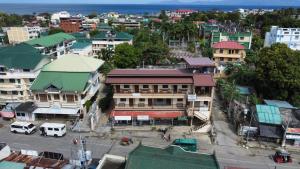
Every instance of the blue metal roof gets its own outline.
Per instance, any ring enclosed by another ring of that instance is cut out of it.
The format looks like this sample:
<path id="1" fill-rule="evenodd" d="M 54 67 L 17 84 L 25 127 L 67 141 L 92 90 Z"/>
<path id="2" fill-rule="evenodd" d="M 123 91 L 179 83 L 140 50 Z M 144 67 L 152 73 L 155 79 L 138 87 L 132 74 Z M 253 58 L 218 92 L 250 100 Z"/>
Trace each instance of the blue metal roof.
<path id="1" fill-rule="evenodd" d="M 295 109 L 295 107 L 290 104 L 290 103 L 286 101 L 276 100 L 264 100 L 264 101 L 267 105 L 276 106 L 280 108 L 293 109 Z"/>
<path id="2" fill-rule="evenodd" d="M 3 161 L 1 162 L 0 163 L 0 169 L 24 169 L 26 165 L 27 164 L 21 163 L 19 163 L 7 161 Z"/>
<path id="3" fill-rule="evenodd" d="M 71 46 L 71 49 L 83 49 L 87 47 L 92 45 L 93 44 L 85 41 L 79 41 L 75 43 Z"/>
<path id="4" fill-rule="evenodd" d="M 256 110 L 259 123 L 269 124 L 273 124 L 278 125 L 282 124 L 282 120 L 280 112 L 278 107 L 274 106 L 266 105 L 256 105 Z"/>

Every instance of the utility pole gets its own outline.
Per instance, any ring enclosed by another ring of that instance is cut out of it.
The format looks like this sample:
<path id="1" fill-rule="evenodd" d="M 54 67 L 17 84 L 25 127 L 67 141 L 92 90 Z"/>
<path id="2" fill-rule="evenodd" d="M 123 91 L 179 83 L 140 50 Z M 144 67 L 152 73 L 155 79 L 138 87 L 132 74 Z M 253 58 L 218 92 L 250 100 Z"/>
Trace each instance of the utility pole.
<path id="1" fill-rule="evenodd" d="M 286 143 L 286 137 L 287 131 L 289 127 L 289 126 L 291 119 L 289 114 L 287 124 L 285 128 L 283 139 L 282 144 L 281 146 L 284 147 Z"/>

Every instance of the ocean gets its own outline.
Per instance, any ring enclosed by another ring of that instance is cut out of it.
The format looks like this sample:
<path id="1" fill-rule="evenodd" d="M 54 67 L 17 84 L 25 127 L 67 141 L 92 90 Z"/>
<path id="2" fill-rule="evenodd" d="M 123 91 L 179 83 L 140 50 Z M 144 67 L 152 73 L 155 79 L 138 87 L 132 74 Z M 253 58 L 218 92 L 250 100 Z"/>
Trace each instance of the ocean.
<path id="1" fill-rule="evenodd" d="M 162 10 L 190 9 L 203 11 L 216 10 L 229 11 L 233 11 L 239 8 L 256 9 L 258 8 L 263 9 L 273 9 L 288 8 L 287 6 L 281 7 L 283 6 L 237 6 L 215 5 L 150 5 L 142 4 L 144 5 L 136 4 L 128 4 L 124 5 L 118 4 L 0 4 L 0 12 L 21 14 L 19 15 L 27 14 L 40 13 L 45 12 L 52 13 L 60 11 L 67 11 L 73 14 L 81 14 L 85 15 L 89 14 L 93 12 L 102 13 L 110 12 L 112 11 L 121 13 L 126 14 L 146 14 L 144 13 L 152 14 L 156 14 Z"/>

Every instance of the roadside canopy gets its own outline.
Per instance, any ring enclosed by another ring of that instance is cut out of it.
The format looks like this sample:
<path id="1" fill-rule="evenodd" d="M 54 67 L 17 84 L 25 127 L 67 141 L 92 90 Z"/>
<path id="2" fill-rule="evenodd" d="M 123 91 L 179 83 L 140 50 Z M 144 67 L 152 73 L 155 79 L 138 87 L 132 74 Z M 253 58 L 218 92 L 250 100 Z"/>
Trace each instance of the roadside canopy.
<path id="1" fill-rule="evenodd" d="M 283 137 L 283 130 L 282 126 L 278 125 L 259 125 L 260 135 L 262 137 L 272 138 L 279 139 Z"/>
<path id="2" fill-rule="evenodd" d="M 147 116 L 151 118 L 174 118 L 181 117 L 183 114 L 183 112 L 177 111 L 143 111 L 114 111 L 111 113 L 111 117 L 115 117 L 119 116 L 124 117 L 124 116 L 126 117 L 130 116 L 131 117 L 137 117 L 139 119 L 146 119 L 147 117 Z"/>
<path id="3" fill-rule="evenodd" d="M 79 115 L 78 113 L 79 109 L 77 108 L 38 108 L 32 113 L 37 114 L 51 114 L 55 115 L 53 114 L 58 115 Z"/>

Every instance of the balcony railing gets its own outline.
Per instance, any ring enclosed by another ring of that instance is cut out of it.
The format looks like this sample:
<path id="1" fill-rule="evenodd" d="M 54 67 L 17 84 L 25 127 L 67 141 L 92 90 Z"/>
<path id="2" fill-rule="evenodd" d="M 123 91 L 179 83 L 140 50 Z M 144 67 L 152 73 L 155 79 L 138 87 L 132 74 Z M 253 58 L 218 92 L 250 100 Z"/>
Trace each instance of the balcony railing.
<path id="1" fill-rule="evenodd" d="M 120 108 L 129 109 L 142 109 L 140 108 L 145 109 L 184 109 L 185 107 L 186 106 L 182 103 L 173 104 L 169 105 L 170 104 L 166 105 L 149 105 L 145 103 L 132 104 L 131 106 L 131 104 L 119 103 L 120 104 L 116 104 L 115 107 L 116 109 Z"/>

